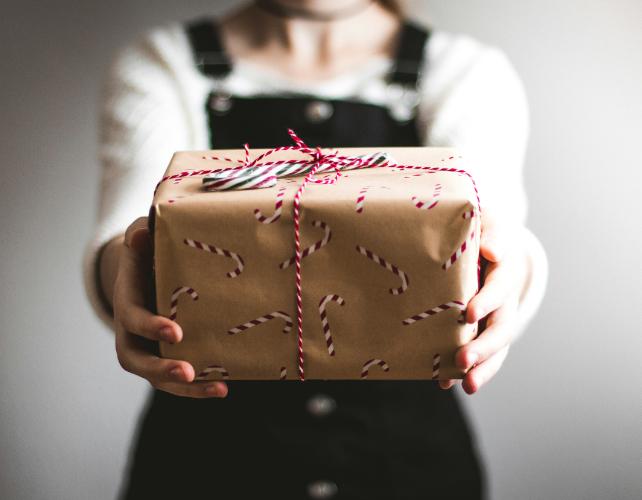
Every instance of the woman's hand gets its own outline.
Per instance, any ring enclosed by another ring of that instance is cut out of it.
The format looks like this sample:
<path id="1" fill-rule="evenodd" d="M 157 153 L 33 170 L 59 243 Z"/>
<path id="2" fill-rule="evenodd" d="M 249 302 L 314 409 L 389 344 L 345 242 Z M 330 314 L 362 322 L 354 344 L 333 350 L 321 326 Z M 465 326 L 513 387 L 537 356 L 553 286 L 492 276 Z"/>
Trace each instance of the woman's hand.
<path id="1" fill-rule="evenodd" d="M 124 369 L 148 380 L 153 387 L 176 395 L 196 398 L 223 397 L 227 396 L 227 385 L 222 382 L 194 383 L 195 373 L 193 366 L 185 361 L 160 358 L 157 354 L 157 341 L 176 343 L 182 341 L 183 333 L 181 328 L 177 323 L 162 316 L 152 314 L 146 307 L 146 298 L 152 270 L 151 261 L 152 256 L 150 239 L 147 227 L 147 218 L 138 218 L 127 230 L 119 256 L 117 273 L 114 285 L 113 304 L 116 327 L 116 350 L 119 362 Z"/>
<path id="2" fill-rule="evenodd" d="M 477 338 L 457 350 L 454 364 L 466 372 L 461 385 L 467 394 L 474 394 L 497 373 L 507 356 L 515 327 L 515 320 L 520 297 L 528 274 L 528 262 L 519 238 L 519 228 L 501 224 L 498 219 L 490 215 L 482 215 L 481 255 L 487 262 L 484 285 L 468 304 L 466 314 L 466 323 L 474 323 L 486 318 L 486 327 Z M 444 389 L 448 389 L 457 383 L 453 380 L 442 380 L 439 385 Z"/>

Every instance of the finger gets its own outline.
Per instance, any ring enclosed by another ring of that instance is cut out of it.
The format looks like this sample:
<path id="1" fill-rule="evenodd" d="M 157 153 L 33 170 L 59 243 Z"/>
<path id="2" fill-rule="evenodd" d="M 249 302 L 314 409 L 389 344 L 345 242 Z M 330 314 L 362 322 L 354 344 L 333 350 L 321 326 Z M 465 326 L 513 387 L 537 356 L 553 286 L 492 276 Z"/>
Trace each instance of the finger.
<path id="1" fill-rule="evenodd" d="M 222 398 L 226 397 L 228 393 L 228 386 L 223 382 L 215 381 L 217 382 L 191 383 L 168 383 L 160 384 L 157 388 L 166 392 L 179 396 L 203 399 L 204 398 Z"/>
<path id="2" fill-rule="evenodd" d="M 488 318 L 486 329 L 482 332 L 472 341 L 458 349 L 455 355 L 455 365 L 466 372 L 471 369 L 476 365 L 483 362 L 511 343 L 514 325 L 513 321 L 516 308 L 516 301 L 509 299 L 504 305 L 492 313 Z"/>
<path id="3" fill-rule="evenodd" d="M 130 302 L 119 305 L 116 317 L 116 321 L 120 323 L 125 331 L 131 334 L 137 335 L 153 341 L 162 341 L 174 344 L 182 341 L 183 337 L 182 329 L 179 324 L 165 317 L 154 314 L 142 306 Z"/>
<path id="4" fill-rule="evenodd" d="M 474 394 L 496 374 L 501 367 L 509 351 L 509 346 L 506 346 L 491 357 L 468 372 L 462 382 L 462 386 L 465 392 L 470 395 Z"/>
<path id="5" fill-rule="evenodd" d="M 148 235 L 148 217 L 138 217 L 133 223 L 128 226 L 125 233 L 124 244 L 129 248 L 136 249 L 136 244 L 138 243 L 136 240 L 141 238 L 141 235 Z"/>
<path id="6" fill-rule="evenodd" d="M 116 350 L 119 362 L 125 370 L 142 377 L 154 384 L 169 382 L 192 382 L 196 376 L 193 366 L 186 361 L 161 358 L 151 351 L 151 343 L 147 339 L 119 330 L 116 336 Z"/>
<path id="7" fill-rule="evenodd" d="M 507 235 L 502 226 L 496 221 L 500 220 L 487 212 L 482 213 L 482 223 L 480 247 L 480 252 L 483 257 L 491 262 L 499 262 L 502 258 L 506 251 L 507 243 Z"/>
<path id="8" fill-rule="evenodd" d="M 456 385 L 456 381 L 452 379 L 447 379 L 445 380 L 441 380 L 439 381 L 439 385 L 442 389 L 447 390 L 451 388 L 455 385 Z"/>
<path id="9" fill-rule="evenodd" d="M 117 279 L 114 305 L 115 319 L 123 325 L 125 331 L 139 335 L 155 341 L 160 340 L 171 343 L 176 343 L 182 341 L 182 328 L 175 322 L 162 316 L 151 313 L 146 306 L 145 292 L 146 286 L 143 268 L 145 264 L 137 262 L 130 249 L 125 248 L 123 254 Z"/>
<path id="10" fill-rule="evenodd" d="M 469 323 L 474 323 L 479 321 L 493 311 L 497 309 L 504 303 L 512 288 L 513 280 L 511 273 L 511 267 L 501 264 L 490 263 L 489 270 L 483 286 L 475 296 L 469 301 L 466 311 L 466 321 Z"/>
<path id="11" fill-rule="evenodd" d="M 125 286 L 124 290 L 134 293 L 135 298 L 139 299 L 140 304 L 143 301 L 145 288 L 152 271 L 152 262 L 149 255 L 142 254 L 124 245 L 120 256 L 117 280 Z"/>

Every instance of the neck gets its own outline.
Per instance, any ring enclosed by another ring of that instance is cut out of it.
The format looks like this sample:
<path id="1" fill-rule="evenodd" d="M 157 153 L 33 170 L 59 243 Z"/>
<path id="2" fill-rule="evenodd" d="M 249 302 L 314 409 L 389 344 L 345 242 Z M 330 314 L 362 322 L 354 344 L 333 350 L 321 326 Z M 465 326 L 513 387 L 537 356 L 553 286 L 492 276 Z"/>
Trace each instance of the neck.
<path id="1" fill-rule="evenodd" d="M 278 45 L 279 50 L 284 51 L 294 60 L 305 61 L 309 64 L 326 64 L 348 47 L 377 47 L 378 28 L 384 27 L 395 21 L 395 16 L 375 2 L 367 0 L 355 0 L 352 4 L 332 9 L 328 8 L 329 2 L 308 1 L 298 10 L 292 11 L 292 15 L 281 15 L 261 7 L 254 7 L 255 15 L 260 18 L 256 24 L 262 32 L 264 41 Z M 281 6 L 278 0 L 269 0 L 271 5 Z M 298 12 L 305 12 L 305 15 L 297 15 Z"/>
<path id="2" fill-rule="evenodd" d="M 296 18 L 305 19 L 313 21 L 327 22 L 343 18 L 350 17 L 367 7 L 367 6 L 375 0 L 354 0 L 346 4 L 346 2 L 339 0 L 336 6 L 332 0 L 328 1 L 310 0 L 295 0 L 294 2 L 290 0 L 254 0 L 254 4 L 273 15 L 285 18 Z"/>

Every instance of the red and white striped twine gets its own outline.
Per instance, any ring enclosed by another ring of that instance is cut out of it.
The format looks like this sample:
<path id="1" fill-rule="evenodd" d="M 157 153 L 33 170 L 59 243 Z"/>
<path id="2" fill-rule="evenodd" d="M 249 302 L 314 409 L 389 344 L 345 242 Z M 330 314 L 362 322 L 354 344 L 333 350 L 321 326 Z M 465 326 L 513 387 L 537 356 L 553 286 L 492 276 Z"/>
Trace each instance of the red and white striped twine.
<path id="1" fill-rule="evenodd" d="M 280 375 L 279 380 L 286 380 L 287 378 L 287 371 L 286 367 L 281 367 L 280 371 Z"/>
<path id="2" fill-rule="evenodd" d="M 458 309 L 462 311 L 466 308 L 463 302 L 455 300 L 450 302 L 445 303 L 432 308 L 418 314 L 405 319 L 401 322 L 405 325 L 410 325 L 419 321 L 427 318 L 431 316 L 445 311 L 453 308 Z"/>
<path id="3" fill-rule="evenodd" d="M 195 378 L 195 380 L 204 380 L 212 373 L 217 373 L 221 375 L 222 379 L 226 380 L 230 378 L 229 372 L 222 366 L 218 365 L 210 365 L 202 370 Z"/>
<path id="4" fill-rule="evenodd" d="M 259 317 L 250 321 L 230 329 L 227 333 L 231 335 L 237 334 L 251 328 L 276 318 L 280 318 L 285 320 L 285 325 L 282 333 L 288 333 L 292 330 L 293 322 L 291 316 L 284 312 L 280 311 L 276 311 Z"/>
<path id="5" fill-rule="evenodd" d="M 245 170 L 256 169 L 254 173 L 262 177 L 262 182 L 250 178 L 252 183 L 256 183 L 255 187 L 267 187 L 276 183 L 275 171 L 269 168 L 299 165 L 301 170 L 285 168 L 288 176 L 306 174 L 295 195 L 293 204 L 295 252 L 296 286 L 298 357 L 298 370 L 300 380 L 304 380 L 303 323 L 301 268 L 302 255 L 300 239 L 300 213 L 301 199 L 308 183 L 333 184 L 341 177 L 341 170 L 368 168 L 392 168 L 396 171 L 411 170 L 420 170 L 426 172 L 451 172 L 467 176 L 471 182 L 475 193 L 479 213 L 482 213 L 478 190 L 472 176 L 465 170 L 454 168 L 413 165 L 398 165 L 384 154 L 378 153 L 364 157 L 339 155 L 338 151 L 324 154 L 319 148 L 309 148 L 290 128 L 288 132 L 295 145 L 279 147 L 268 150 L 250 161 L 248 144 L 244 145 L 245 153 L 245 160 L 236 160 L 212 155 L 209 159 L 231 163 L 236 163 L 237 167 L 212 169 L 188 170 L 162 177 L 156 187 L 155 193 L 161 184 L 168 181 L 179 181 L 183 178 L 223 173 L 215 181 L 224 180 L 222 188 L 235 185 L 238 190 L 244 187 L 237 181 L 234 174 L 248 181 Z M 282 151 L 291 151 L 310 156 L 307 160 L 293 160 L 263 161 L 269 156 Z M 317 172 L 334 172 L 334 178 L 319 180 L 314 178 Z"/>
<path id="6" fill-rule="evenodd" d="M 312 221 L 312 226 L 323 229 L 325 233 L 323 238 L 319 240 L 312 245 L 304 249 L 301 253 L 301 258 L 305 258 L 328 244 L 331 239 L 332 234 L 329 226 L 324 222 L 314 220 L 316 221 Z M 283 262 L 279 265 L 280 269 L 285 269 L 289 267 L 294 264 L 296 259 L 296 255 Z"/>
<path id="7" fill-rule="evenodd" d="M 361 373 L 361 378 L 364 379 L 368 377 L 369 373 L 369 369 L 374 366 L 380 366 L 384 372 L 388 372 L 389 368 L 388 364 L 384 361 L 380 359 L 372 359 L 365 362 L 362 368 Z"/>
<path id="8" fill-rule="evenodd" d="M 418 209 L 428 210 L 434 208 L 438 204 L 441 193 L 442 187 L 441 183 L 437 183 L 434 188 L 433 193 L 432 199 L 426 201 L 422 201 L 416 196 L 412 197 L 414 204 Z"/>
<path id="9" fill-rule="evenodd" d="M 225 274 L 230 278 L 234 278 L 240 275 L 244 268 L 244 262 L 242 258 L 239 254 L 211 245 L 198 241 L 190 239 L 184 239 L 183 242 L 188 246 L 207 252 L 227 257 L 234 260 L 238 266 L 235 269 Z"/>
<path id="10" fill-rule="evenodd" d="M 334 357 L 335 353 L 335 348 L 327 317 L 326 309 L 328 302 L 335 302 L 342 306 L 346 303 L 343 298 L 337 295 L 330 294 L 321 298 L 319 305 L 319 313 L 329 355 Z"/>
<path id="11" fill-rule="evenodd" d="M 274 222 L 279 219 L 281 215 L 283 202 L 283 198 L 286 188 L 287 187 L 281 187 L 278 191 L 276 197 L 275 208 L 274 212 L 271 216 L 267 217 L 262 214 L 261 210 L 257 208 L 254 210 L 254 214 L 257 219 L 260 223 L 266 224 L 270 224 Z"/>
<path id="12" fill-rule="evenodd" d="M 356 250 L 364 256 L 388 270 L 400 278 L 402 283 L 400 287 L 389 289 L 389 292 L 394 295 L 399 295 L 405 292 L 409 285 L 409 278 L 407 274 L 396 266 L 371 251 L 360 245 L 356 245 Z"/>
<path id="13" fill-rule="evenodd" d="M 178 301 L 179 297 L 183 294 L 188 294 L 195 302 L 199 298 L 198 294 L 193 288 L 182 286 L 176 288 L 173 292 L 171 296 L 170 311 L 169 319 L 175 322 L 177 315 L 177 311 Z"/>

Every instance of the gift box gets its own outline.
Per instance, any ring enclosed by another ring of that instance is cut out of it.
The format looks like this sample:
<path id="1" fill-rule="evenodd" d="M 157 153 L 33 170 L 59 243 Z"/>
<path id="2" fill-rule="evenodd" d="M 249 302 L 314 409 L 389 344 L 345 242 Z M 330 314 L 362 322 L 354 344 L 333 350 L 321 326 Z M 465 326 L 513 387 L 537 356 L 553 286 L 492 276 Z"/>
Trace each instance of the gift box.
<path id="1" fill-rule="evenodd" d="M 160 352 L 163 357 L 186 360 L 194 365 L 199 380 L 408 379 L 462 378 L 463 373 L 453 365 L 455 350 L 475 337 L 477 326 L 463 323 L 465 306 L 478 290 L 480 212 L 477 191 L 471 177 L 462 169 L 462 159 L 450 148 L 385 148 L 347 148 L 335 151 L 295 147 L 283 150 L 241 150 L 176 152 L 155 193 L 149 221 L 153 233 L 156 312 L 180 323 L 185 336 L 179 344 L 160 343 Z M 263 174 L 259 178 L 243 177 L 253 169 Z M 301 246 L 296 259 L 296 238 Z"/>

